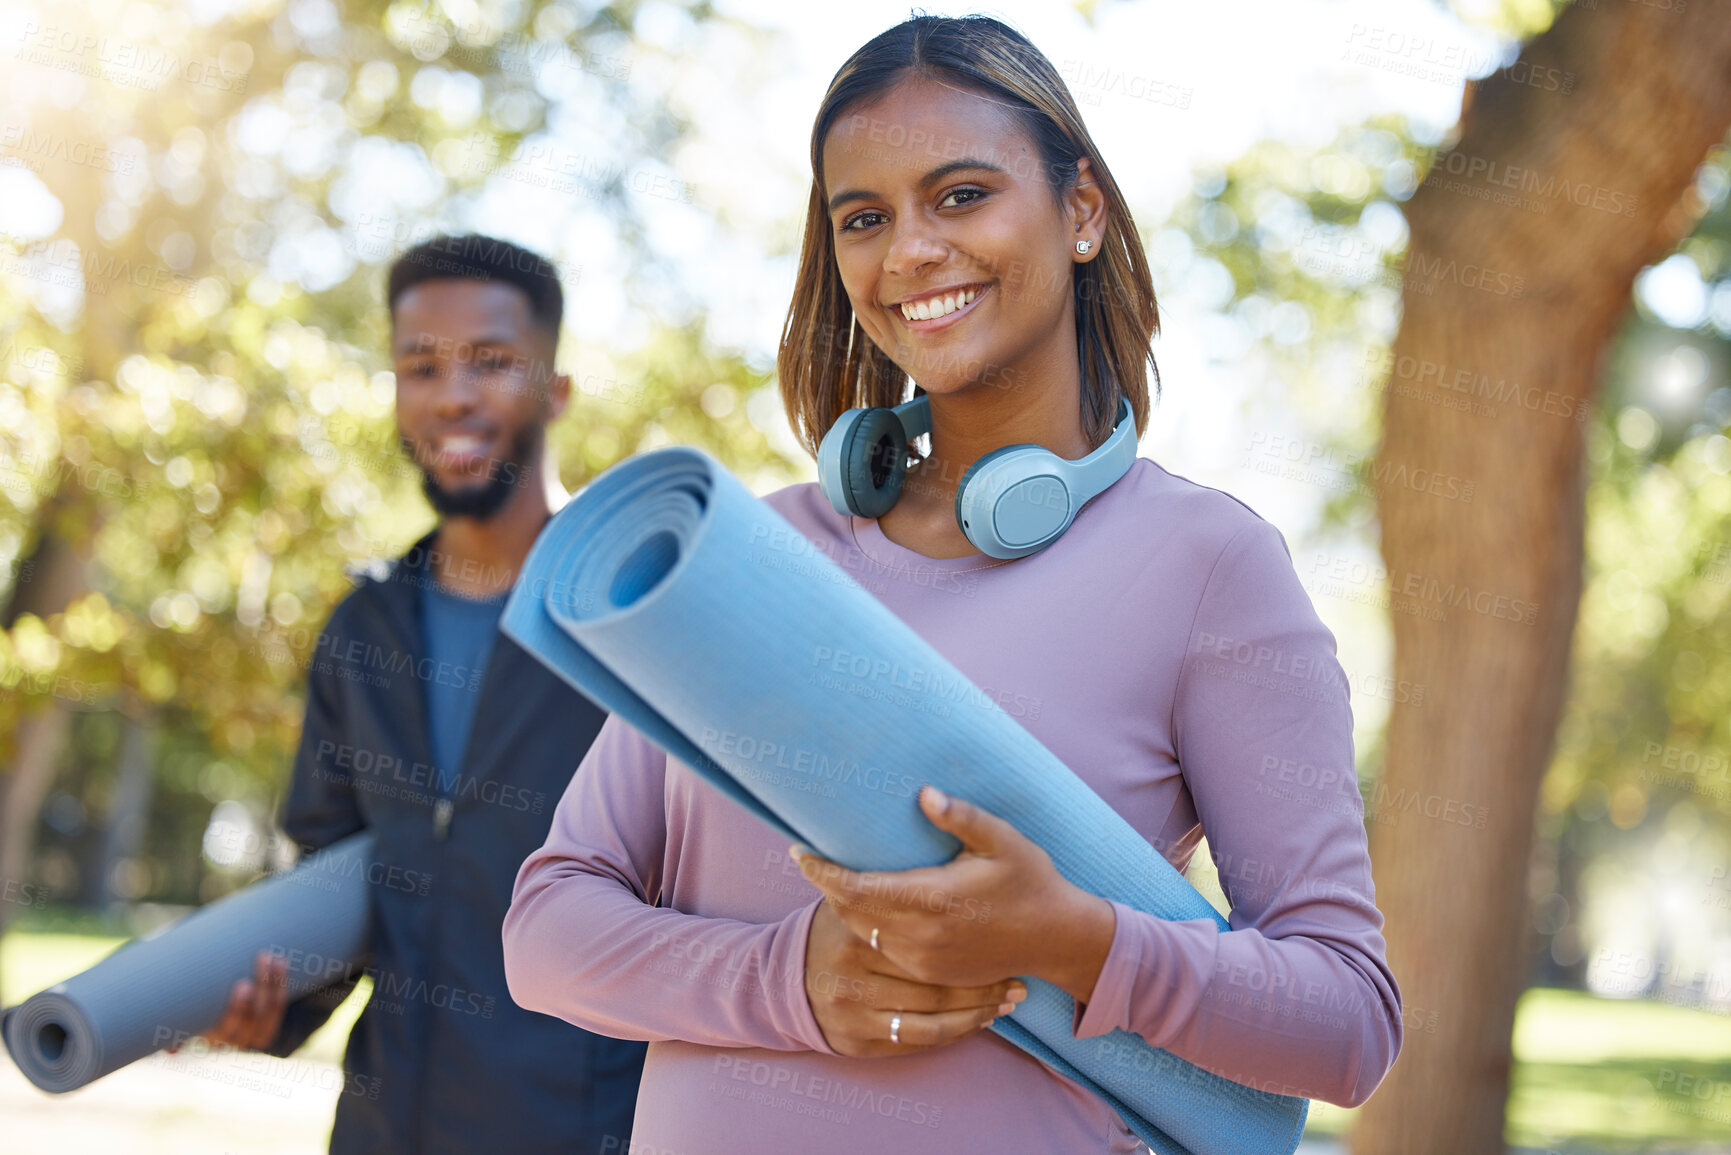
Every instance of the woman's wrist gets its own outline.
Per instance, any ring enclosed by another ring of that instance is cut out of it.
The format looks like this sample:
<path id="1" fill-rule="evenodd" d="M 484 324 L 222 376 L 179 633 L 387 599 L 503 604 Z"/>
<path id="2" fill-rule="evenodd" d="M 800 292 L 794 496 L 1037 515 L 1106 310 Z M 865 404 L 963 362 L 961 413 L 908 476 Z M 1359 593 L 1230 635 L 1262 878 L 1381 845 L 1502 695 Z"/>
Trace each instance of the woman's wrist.
<path id="1" fill-rule="evenodd" d="M 1034 974 L 1060 988 L 1082 1005 L 1089 1001 L 1111 949 L 1116 934 L 1116 912 L 1108 900 L 1071 885 L 1064 911 L 1056 925 L 1042 930 L 1044 960 Z"/>

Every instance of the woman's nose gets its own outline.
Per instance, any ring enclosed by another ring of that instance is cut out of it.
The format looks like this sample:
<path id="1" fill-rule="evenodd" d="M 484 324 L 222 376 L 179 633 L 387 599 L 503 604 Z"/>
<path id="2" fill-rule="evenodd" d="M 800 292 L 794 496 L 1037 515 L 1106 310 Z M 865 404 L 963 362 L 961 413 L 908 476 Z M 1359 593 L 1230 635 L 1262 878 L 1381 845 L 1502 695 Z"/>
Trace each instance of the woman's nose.
<path id="1" fill-rule="evenodd" d="M 916 223 L 894 225 L 890 245 L 885 254 L 884 267 L 885 272 L 898 275 L 910 275 L 929 265 L 941 264 L 948 254 L 948 246 L 929 228 Z"/>

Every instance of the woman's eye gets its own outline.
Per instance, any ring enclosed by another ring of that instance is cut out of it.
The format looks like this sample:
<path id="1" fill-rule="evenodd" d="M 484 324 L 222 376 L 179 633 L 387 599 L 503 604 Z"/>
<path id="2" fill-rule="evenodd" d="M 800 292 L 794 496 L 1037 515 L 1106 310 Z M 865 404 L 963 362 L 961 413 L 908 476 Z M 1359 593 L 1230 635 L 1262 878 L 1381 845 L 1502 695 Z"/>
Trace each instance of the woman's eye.
<path id="1" fill-rule="evenodd" d="M 841 226 L 841 231 L 857 231 L 872 227 L 881 222 L 884 215 L 874 210 L 867 210 L 854 215 L 846 219 Z"/>
<path id="2" fill-rule="evenodd" d="M 941 203 L 941 207 L 958 207 L 972 202 L 986 195 L 984 190 L 976 188 L 962 188 L 950 192 Z"/>

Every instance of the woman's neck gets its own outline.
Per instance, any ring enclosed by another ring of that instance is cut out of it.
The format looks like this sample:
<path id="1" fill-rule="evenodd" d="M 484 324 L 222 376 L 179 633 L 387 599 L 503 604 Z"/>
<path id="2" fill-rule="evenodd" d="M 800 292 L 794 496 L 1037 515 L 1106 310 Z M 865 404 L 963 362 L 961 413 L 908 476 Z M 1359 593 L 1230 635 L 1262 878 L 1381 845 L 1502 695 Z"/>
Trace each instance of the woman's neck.
<path id="1" fill-rule="evenodd" d="M 1079 370 L 1072 381 L 1057 388 L 1037 388 L 1028 374 L 1004 375 L 997 381 L 930 396 L 932 424 L 931 453 L 907 473 L 897 504 L 879 519 L 880 530 L 895 544 L 933 558 L 963 557 L 979 552 L 957 526 L 954 511 L 956 493 L 963 475 L 978 459 L 997 449 L 1016 444 L 1035 444 L 1071 461 L 1085 456 L 1091 449 L 1080 416 Z"/>
<path id="2" fill-rule="evenodd" d="M 1038 391 L 1015 385 L 1009 386 L 982 386 L 968 393 L 931 397 L 932 445 L 927 461 L 935 477 L 948 478 L 951 498 L 963 472 L 983 455 L 1008 445 L 1037 444 L 1069 460 L 1085 456 L 1091 449 L 1081 422 L 1079 389 Z"/>

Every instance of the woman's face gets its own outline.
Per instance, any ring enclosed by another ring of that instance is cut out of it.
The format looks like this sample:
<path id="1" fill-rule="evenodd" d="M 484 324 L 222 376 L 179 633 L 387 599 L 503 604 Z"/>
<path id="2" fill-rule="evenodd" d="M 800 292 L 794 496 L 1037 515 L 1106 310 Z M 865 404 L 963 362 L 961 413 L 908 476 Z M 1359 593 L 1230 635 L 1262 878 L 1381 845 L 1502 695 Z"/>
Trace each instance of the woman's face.
<path id="1" fill-rule="evenodd" d="M 1097 186 L 1084 174 L 1079 186 L 1055 200 L 1036 145 L 1002 106 L 979 94 L 911 76 L 877 99 L 845 113 L 827 135 L 822 152 L 823 180 L 840 276 L 865 335 L 929 393 L 940 394 L 977 386 L 1013 387 L 1058 356 L 1075 362 L 1071 291 L 1076 239 L 1099 242 L 1105 214 Z"/>

